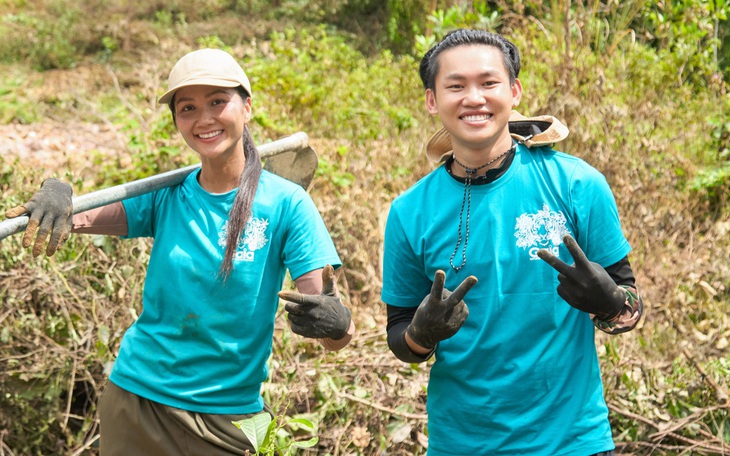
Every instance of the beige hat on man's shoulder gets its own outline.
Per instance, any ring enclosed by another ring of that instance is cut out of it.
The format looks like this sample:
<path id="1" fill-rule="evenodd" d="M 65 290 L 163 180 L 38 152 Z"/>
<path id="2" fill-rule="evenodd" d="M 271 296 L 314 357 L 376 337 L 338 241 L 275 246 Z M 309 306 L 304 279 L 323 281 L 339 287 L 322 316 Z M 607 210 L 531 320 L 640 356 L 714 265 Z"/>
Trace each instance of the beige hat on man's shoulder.
<path id="1" fill-rule="evenodd" d="M 228 53 L 219 49 L 200 49 L 189 53 L 182 57 L 173 67 L 168 78 L 168 89 L 158 100 L 158 104 L 168 104 L 172 99 L 176 91 L 184 86 L 203 85 L 218 87 L 235 87 L 242 86 L 250 96 L 252 95 L 250 82 L 240 64 Z"/>
<path id="2" fill-rule="evenodd" d="M 548 115 L 532 117 L 527 117 L 514 110 L 512 110 L 508 124 L 510 133 L 513 138 L 524 143 L 529 148 L 553 144 L 563 140 L 569 135 L 569 129 L 556 118 Z M 453 152 L 450 135 L 444 127 L 433 135 L 426 146 L 426 154 L 429 160 L 436 163 L 442 162 Z"/>

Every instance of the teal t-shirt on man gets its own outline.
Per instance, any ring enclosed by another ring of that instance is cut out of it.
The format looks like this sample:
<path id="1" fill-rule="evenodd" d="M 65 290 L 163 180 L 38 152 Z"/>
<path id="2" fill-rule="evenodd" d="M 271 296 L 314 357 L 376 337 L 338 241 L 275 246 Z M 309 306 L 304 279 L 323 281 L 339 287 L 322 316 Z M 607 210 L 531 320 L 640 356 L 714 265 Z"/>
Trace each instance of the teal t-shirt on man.
<path id="1" fill-rule="evenodd" d="M 261 385 L 268 375 L 267 360 L 271 352 L 275 316 L 279 302 L 277 294 L 289 269 L 292 279 L 329 264 L 338 267 L 341 263 L 322 219 L 310 197 L 301 187 L 266 171 L 262 172 L 252 209 L 252 214 L 241 237 L 229 278 L 224 282 L 218 275 L 226 245 L 228 213 L 236 195 L 236 190 L 223 194 L 210 194 L 197 181 L 198 171 L 193 171 L 182 184 L 124 201 L 128 225 L 128 237 L 154 237 L 143 293 L 143 309 L 138 318 L 125 334 L 110 377 L 114 384 L 137 395 L 165 405 L 199 413 L 232 414 L 256 413 L 262 411 Z"/>
<path id="2" fill-rule="evenodd" d="M 467 276 L 476 275 L 478 282 L 465 298 L 470 313 L 456 335 L 438 344 L 430 374 L 427 396 L 429 456 L 478 455 L 516 455 L 587 456 L 614 448 L 595 347 L 593 324 L 589 315 L 568 305 L 557 295 L 557 272 L 535 254 L 544 247 L 569 264 L 574 263 L 561 237 L 571 233 L 590 260 L 606 267 L 624 258 L 631 249 L 621 230 L 616 204 L 605 178 L 581 159 L 546 148 L 528 149 L 520 144 L 510 168 L 492 183 L 472 186 L 466 264 L 457 273 L 449 264 L 458 242 L 459 217 L 465 188 L 441 165 L 392 202 L 385 235 L 382 301 L 396 307 L 416 307 L 427 296 L 437 269 L 446 272 L 445 287 L 453 291 Z M 460 266 L 466 233 L 462 226 L 462 239 L 452 264 Z"/>

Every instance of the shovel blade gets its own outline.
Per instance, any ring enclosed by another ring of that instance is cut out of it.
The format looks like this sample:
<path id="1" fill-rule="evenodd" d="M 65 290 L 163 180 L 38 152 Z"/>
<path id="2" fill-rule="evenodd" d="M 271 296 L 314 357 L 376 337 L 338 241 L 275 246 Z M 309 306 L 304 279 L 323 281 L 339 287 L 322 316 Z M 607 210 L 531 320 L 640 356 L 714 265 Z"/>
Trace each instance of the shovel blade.
<path id="1" fill-rule="evenodd" d="M 275 154 L 265 158 L 264 169 L 302 186 L 305 190 L 309 188 L 318 166 L 318 157 L 316 153 L 310 146 L 297 150 L 287 151 Z"/>

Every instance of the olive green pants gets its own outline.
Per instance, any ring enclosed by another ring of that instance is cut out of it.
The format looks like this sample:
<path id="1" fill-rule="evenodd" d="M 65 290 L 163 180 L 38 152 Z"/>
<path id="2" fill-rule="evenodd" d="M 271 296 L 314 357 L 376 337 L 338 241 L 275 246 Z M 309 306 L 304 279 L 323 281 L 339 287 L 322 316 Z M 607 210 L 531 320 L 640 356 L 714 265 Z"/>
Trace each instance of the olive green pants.
<path id="1" fill-rule="evenodd" d="M 109 381 L 99 402 L 100 428 L 100 444 L 101 456 L 210 456 L 255 455 L 254 448 L 241 430 L 231 423 L 255 415 L 221 415 L 196 413 L 170 407 L 145 399 L 120 388 Z"/>

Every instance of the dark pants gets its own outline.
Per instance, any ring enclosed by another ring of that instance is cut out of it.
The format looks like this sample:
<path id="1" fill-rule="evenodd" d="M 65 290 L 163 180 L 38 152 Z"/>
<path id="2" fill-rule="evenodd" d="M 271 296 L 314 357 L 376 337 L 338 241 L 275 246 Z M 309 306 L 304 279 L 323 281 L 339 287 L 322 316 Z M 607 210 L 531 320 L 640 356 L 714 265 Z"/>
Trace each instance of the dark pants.
<path id="1" fill-rule="evenodd" d="M 100 424 L 100 448 L 102 456 L 175 456 L 188 455 L 225 456 L 254 454 L 254 448 L 240 429 L 234 426 L 231 422 L 251 417 L 255 414 L 243 415 L 223 415 L 195 413 L 170 407 L 148 400 L 124 390 L 109 382 L 106 387 L 99 404 Z"/>

